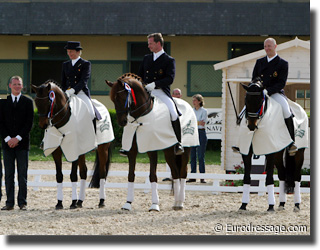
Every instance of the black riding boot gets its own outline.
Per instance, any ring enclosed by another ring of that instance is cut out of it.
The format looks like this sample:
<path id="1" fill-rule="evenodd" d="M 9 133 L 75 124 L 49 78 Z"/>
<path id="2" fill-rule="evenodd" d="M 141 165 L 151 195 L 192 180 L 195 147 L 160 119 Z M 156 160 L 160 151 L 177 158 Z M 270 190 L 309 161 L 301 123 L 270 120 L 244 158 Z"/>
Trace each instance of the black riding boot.
<path id="1" fill-rule="evenodd" d="M 289 147 L 289 148 L 288 152 L 290 156 L 294 156 L 296 154 L 297 150 L 298 150 L 296 145 L 295 144 L 295 132 L 294 127 L 293 118 L 292 116 L 290 117 L 286 119 L 285 118 L 285 123 L 286 125 L 292 140 L 293 140 L 293 142 Z"/>
<path id="2" fill-rule="evenodd" d="M 96 133 L 96 120 L 98 119 L 95 118 L 92 120 L 95 133 Z"/>
<path id="3" fill-rule="evenodd" d="M 176 155 L 180 155 L 184 153 L 184 150 L 181 144 L 181 128 L 179 118 L 178 118 L 174 121 L 172 121 L 173 130 L 174 130 L 176 137 L 178 141 L 178 142 L 175 146 L 174 148 L 175 152 Z"/>

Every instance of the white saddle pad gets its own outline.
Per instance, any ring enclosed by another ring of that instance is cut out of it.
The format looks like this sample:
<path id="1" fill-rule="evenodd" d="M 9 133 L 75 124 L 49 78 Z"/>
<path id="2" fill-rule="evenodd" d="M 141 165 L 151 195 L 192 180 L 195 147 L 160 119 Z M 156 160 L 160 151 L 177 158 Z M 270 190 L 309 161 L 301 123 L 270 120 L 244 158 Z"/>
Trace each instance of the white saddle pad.
<path id="1" fill-rule="evenodd" d="M 155 97 L 152 111 L 148 114 L 139 118 L 136 120 L 128 114 L 128 123 L 124 128 L 122 139 L 122 148 L 128 152 L 131 148 L 134 134 L 136 134 L 138 149 L 138 153 L 144 153 L 150 151 L 155 151 L 164 149 L 172 146 L 176 144 L 177 140 L 174 132 L 172 126 L 169 111 L 166 105 L 159 99 Z M 193 110 L 189 104 L 183 100 L 178 98 L 173 98 L 182 114 L 180 117 L 182 140 L 182 145 L 186 147 L 199 146 L 197 123 L 196 117 Z"/>
<path id="2" fill-rule="evenodd" d="M 254 131 L 250 131 L 247 126 L 246 119 L 242 119 L 239 130 L 239 137 L 238 144 L 240 149 L 240 153 L 246 155 L 249 153 L 251 142 L 253 147 L 253 151 L 255 155 L 266 155 L 280 151 L 291 144 L 292 140 L 285 124 L 281 106 L 271 96 L 269 98 L 267 111 L 258 124 L 258 128 Z M 293 120 L 295 127 L 295 142 L 298 148 L 304 148 L 308 147 L 308 118 L 306 113 L 300 105 L 288 99 L 290 107 L 295 116 Z"/>
<path id="3" fill-rule="evenodd" d="M 103 119 L 97 122 L 97 138 L 94 130 L 89 111 L 85 103 L 75 95 L 73 95 L 70 100 L 71 116 L 67 124 L 58 129 L 53 126 L 48 127 L 45 131 L 43 142 L 44 142 L 44 155 L 47 156 L 51 154 L 56 148 L 60 146 L 65 157 L 70 162 L 77 160 L 79 156 L 88 152 L 96 148 L 98 144 L 106 143 L 113 140 L 114 138 L 113 130 L 109 113 L 105 107 L 100 102 L 93 100 L 94 104 L 99 111 Z"/>

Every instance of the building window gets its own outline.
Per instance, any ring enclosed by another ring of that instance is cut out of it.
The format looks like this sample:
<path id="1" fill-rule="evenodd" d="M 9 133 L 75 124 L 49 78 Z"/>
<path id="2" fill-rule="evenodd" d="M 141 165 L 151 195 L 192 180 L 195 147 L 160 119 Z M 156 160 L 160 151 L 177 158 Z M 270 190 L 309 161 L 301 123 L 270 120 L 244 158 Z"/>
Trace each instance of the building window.
<path id="1" fill-rule="evenodd" d="M 257 43 L 253 42 L 252 43 L 240 42 L 229 42 L 228 45 L 228 59 L 236 58 L 237 57 L 251 53 L 259 50 L 264 49 L 264 43 L 262 42 Z"/>
<path id="2" fill-rule="evenodd" d="M 122 75 L 126 72 L 126 61 L 104 61 L 92 60 L 91 63 L 91 77 L 88 84 L 92 95 L 102 95 L 109 94 L 110 88 L 105 82 L 105 80 L 110 80 L 108 81 L 114 82 Z"/>
<path id="3" fill-rule="evenodd" d="M 195 94 L 200 94 L 206 97 L 221 97 L 222 91 L 222 70 L 214 70 L 213 65 L 219 62 L 217 61 L 187 61 L 187 95 L 192 96 Z"/>
<path id="4" fill-rule="evenodd" d="M 307 113 L 309 118 L 310 116 L 310 89 L 306 90 L 307 89 L 298 89 L 296 90 L 295 99 L 297 100 L 295 100 Z"/>
<path id="5" fill-rule="evenodd" d="M 8 86 L 9 85 L 9 81 L 11 77 L 17 75 L 21 77 L 22 77 L 24 85 L 23 92 L 24 93 L 26 93 L 29 86 L 28 82 L 27 65 L 27 61 L 25 60 L 0 60 L 0 94 L 6 94 L 10 93 L 10 90 Z"/>
<path id="6" fill-rule="evenodd" d="M 140 65 L 145 55 L 151 53 L 148 47 L 148 43 L 146 42 L 128 42 L 128 58 L 129 68 L 129 72 L 137 74 L 139 70 Z M 169 56 L 171 52 L 170 47 L 170 43 L 165 41 L 164 46 L 164 50 Z"/>

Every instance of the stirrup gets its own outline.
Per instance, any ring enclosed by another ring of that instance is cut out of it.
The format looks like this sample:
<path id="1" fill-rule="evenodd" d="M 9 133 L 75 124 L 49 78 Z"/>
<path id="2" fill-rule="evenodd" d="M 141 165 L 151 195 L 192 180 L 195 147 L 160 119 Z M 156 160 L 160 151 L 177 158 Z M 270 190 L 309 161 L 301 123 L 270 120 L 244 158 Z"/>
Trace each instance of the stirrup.
<path id="1" fill-rule="evenodd" d="M 127 157 L 128 155 L 128 151 L 125 151 L 125 150 L 121 148 L 119 151 L 119 154 L 122 156 Z"/>
<path id="2" fill-rule="evenodd" d="M 288 152 L 290 156 L 294 156 L 298 150 L 298 149 L 294 142 L 289 146 L 288 151 Z"/>
<path id="3" fill-rule="evenodd" d="M 184 150 L 181 144 L 182 143 L 177 143 L 174 147 L 175 156 L 176 155 L 182 155 L 184 152 Z"/>
<path id="4" fill-rule="evenodd" d="M 240 153 L 240 151 L 239 147 L 235 146 L 233 146 L 231 147 L 234 153 Z"/>

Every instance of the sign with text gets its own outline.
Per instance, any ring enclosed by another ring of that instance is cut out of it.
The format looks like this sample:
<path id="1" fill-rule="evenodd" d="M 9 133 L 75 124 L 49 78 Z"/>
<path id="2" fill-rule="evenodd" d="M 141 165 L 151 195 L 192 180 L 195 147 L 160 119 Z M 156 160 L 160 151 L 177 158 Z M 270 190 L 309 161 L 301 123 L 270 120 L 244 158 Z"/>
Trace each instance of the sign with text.
<path id="1" fill-rule="evenodd" d="M 206 126 L 206 130 L 207 138 L 210 139 L 221 140 L 222 124 L 222 109 L 220 108 L 206 108 L 208 112 L 208 118 L 205 128 Z"/>

